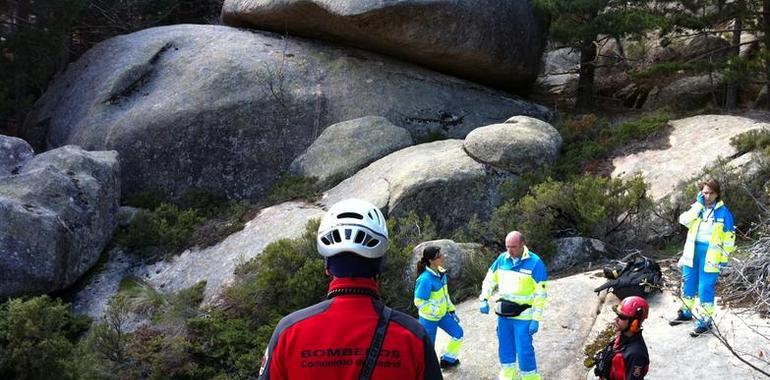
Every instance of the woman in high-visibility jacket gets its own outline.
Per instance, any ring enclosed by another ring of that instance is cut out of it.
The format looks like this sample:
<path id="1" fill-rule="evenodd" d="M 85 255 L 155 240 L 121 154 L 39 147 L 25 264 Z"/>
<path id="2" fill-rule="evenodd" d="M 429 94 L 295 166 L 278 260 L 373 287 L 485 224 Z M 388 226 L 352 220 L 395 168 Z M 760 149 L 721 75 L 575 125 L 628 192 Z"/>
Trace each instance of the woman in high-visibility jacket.
<path id="1" fill-rule="evenodd" d="M 418 277 L 416 281 L 414 303 L 418 309 L 419 321 L 427 331 L 431 341 L 435 343 L 436 332 L 439 327 L 451 337 L 440 360 L 440 366 L 444 368 L 453 367 L 459 364 L 459 353 L 462 344 L 463 330 L 448 292 L 446 272 L 443 267 L 444 257 L 439 247 L 429 246 L 424 249 L 421 258 L 417 265 Z"/>
<path id="2" fill-rule="evenodd" d="M 701 190 L 697 196 L 696 202 L 691 205 L 690 209 L 680 215 L 679 222 L 688 228 L 688 232 L 682 256 L 677 264 L 682 268 L 683 277 L 682 292 L 683 304 L 676 317 L 670 324 L 676 325 L 693 320 L 695 310 L 698 316 L 696 325 L 690 335 L 696 337 L 710 330 L 714 311 L 714 290 L 720 271 L 729 260 L 729 256 L 735 249 L 735 232 L 733 216 L 720 198 L 721 191 L 719 182 L 711 178 L 700 185 Z M 700 302 L 697 309 L 695 297 L 697 293 Z"/>

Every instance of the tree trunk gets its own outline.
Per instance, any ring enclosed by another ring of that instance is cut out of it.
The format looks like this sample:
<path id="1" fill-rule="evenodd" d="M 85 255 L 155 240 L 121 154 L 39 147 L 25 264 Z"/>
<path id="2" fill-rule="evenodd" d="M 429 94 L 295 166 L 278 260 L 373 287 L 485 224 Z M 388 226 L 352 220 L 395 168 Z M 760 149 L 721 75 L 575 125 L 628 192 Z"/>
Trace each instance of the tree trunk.
<path id="1" fill-rule="evenodd" d="M 740 42 L 742 30 L 742 2 L 739 1 L 734 4 L 735 8 L 735 14 L 732 41 L 732 46 L 730 50 L 730 57 L 738 60 L 740 52 Z M 735 79 L 727 85 L 725 103 L 725 108 L 728 110 L 733 110 L 737 107 L 738 99 L 739 79 Z"/>
<path id="2" fill-rule="evenodd" d="M 577 111 L 590 111 L 593 107 L 594 100 L 593 93 L 595 70 L 595 66 L 597 55 L 597 48 L 595 43 L 596 35 L 594 38 L 585 40 L 581 43 L 580 49 L 581 57 L 576 104 Z"/>
<path id="3" fill-rule="evenodd" d="M 765 49 L 770 51 L 770 0 L 763 0 L 763 8 L 762 12 L 763 16 L 763 24 Z M 765 78 L 766 82 L 765 86 L 766 91 L 765 106 L 766 108 L 770 109 L 770 58 L 766 57 L 764 62 L 765 66 Z"/>

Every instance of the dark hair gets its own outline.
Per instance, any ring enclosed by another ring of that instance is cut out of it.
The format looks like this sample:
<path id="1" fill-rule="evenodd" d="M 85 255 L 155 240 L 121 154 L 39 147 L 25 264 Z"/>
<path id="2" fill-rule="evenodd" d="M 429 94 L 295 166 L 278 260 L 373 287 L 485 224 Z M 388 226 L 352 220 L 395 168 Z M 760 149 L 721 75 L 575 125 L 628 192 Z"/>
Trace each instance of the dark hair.
<path id="1" fill-rule="evenodd" d="M 718 200 L 721 196 L 721 191 L 720 184 L 716 179 L 710 178 L 709 178 L 700 183 L 700 187 L 699 192 L 705 186 L 707 186 L 717 194 L 717 198 Z"/>
<path id="2" fill-rule="evenodd" d="M 417 274 L 421 274 L 430 264 L 430 260 L 435 259 L 438 255 L 440 251 L 440 248 L 436 246 L 428 246 L 423 249 L 422 256 L 420 260 L 417 264 Z"/>

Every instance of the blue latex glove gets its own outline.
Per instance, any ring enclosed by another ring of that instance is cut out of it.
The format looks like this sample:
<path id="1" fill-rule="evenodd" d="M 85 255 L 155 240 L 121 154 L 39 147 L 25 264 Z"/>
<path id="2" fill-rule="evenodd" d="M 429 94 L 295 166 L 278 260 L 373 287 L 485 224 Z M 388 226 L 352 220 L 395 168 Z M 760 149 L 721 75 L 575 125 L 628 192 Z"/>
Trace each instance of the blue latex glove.
<path id="1" fill-rule="evenodd" d="M 480 309 L 479 309 L 482 314 L 488 314 L 490 310 L 489 304 L 487 300 L 482 300 L 484 301 L 481 301 Z"/>
<path id="2" fill-rule="evenodd" d="M 454 312 L 450 312 L 450 316 L 453 320 L 459 324 L 460 322 L 460 320 L 456 313 L 456 312 L 452 311 Z"/>
<path id="3" fill-rule="evenodd" d="M 531 320 L 529 324 L 529 333 L 531 336 L 538 332 L 539 328 L 539 322 L 535 320 Z"/>
<path id="4" fill-rule="evenodd" d="M 700 192 L 698 192 L 696 199 L 698 203 L 705 206 L 705 202 L 703 194 Z"/>

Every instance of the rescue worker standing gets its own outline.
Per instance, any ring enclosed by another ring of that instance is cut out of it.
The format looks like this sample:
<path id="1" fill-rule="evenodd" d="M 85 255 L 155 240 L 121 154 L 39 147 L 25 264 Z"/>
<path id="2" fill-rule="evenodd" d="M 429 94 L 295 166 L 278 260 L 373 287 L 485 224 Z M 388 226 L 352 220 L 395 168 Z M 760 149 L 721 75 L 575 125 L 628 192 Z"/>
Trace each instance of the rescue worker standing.
<path id="1" fill-rule="evenodd" d="M 423 251 L 421 259 L 416 266 L 418 277 L 416 281 L 414 303 L 418 310 L 420 324 L 425 327 L 432 342 L 435 342 L 437 328 L 441 328 L 449 334 L 451 338 L 440 360 L 440 367 L 445 368 L 457 366 L 460 362 L 458 357 L 462 344 L 463 330 L 459 323 L 459 318 L 456 314 L 454 305 L 449 295 L 447 283 L 447 276 L 443 267 L 444 257 L 439 247 L 433 246 L 428 246 Z"/>
<path id="2" fill-rule="evenodd" d="M 694 330 L 689 334 L 695 338 L 711 329 L 714 310 L 714 302 L 715 286 L 722 268 L 729 260 L 729 256 L 735 249 L 735 228 L 732 214 L 721 199 L 720 183 L 711 178 L 700 185 L 701 191 L 697 194 L 696 202 L 686 211 L 679 216 L 679 222 L 688 228 L 683 254 L 678 263 L 682 270 L 683 279 L 682 290 L 683 305 L 678 311 L 675 319 L 670 322 L 671 326 L 694 320 L 693 311 L 697 311 L 698 318 Z M 700 302 L 697 309 L 695 297 L 697 293 Z"/>
<path id="3" fill-rule="evenodd" d="M 376 278 L 382 267 L 382 261 L 388 245 L 388 233 L 385 219 L 380 210 L 368 202 L 356 199 L 348 199 L 335 204 L 322 218 L 316 238 L 318 252 L 325 258 L 326 271 L 332 278 L 326 300 L 286 316 L 278 323 L 266 350 L 259 376 L 259 380 L 308 379 L 443 379 L 433 346 L 426 331 L 414 318 L 389 308 L 380 300 Z"/>
<path id="4" fill-rule="evenodd" d="M 649 370 L 649 357 L 647 347 L 642 335 L 642 322 L 648 317 L 649 307 L 645 299 L 637 296 L 631 296 L 622 300 L 615 310 L 617 317 L 615 321 L 616 337 L 611 340 L 606 348 L 598 353 L 595 358 L 597 364 L 593 373 L 602 380 L 642 380 Z"/>
<path id="5" fill-rule="evenodd" d="M 528 250 L 524 243 L 524 238 L 520 232 L 514 231 L 508 234 L 505 239 L 506 250 L 491 265 L 484 280 L 482 287 L 480 312 L 488 315 L 490 308 L 488 301 L 497 287 L 500 296 L 494 308 L 498 318 L 498 325 L 497 329 L 501 370 L 498 378 L 504 380 L 514 379 L 529 380 L 540 380 L 542 376 L 538 373 L 533 343 L 533 335 L 538 331 L 546 301 L 547 270 L 539 256 Z"/>

